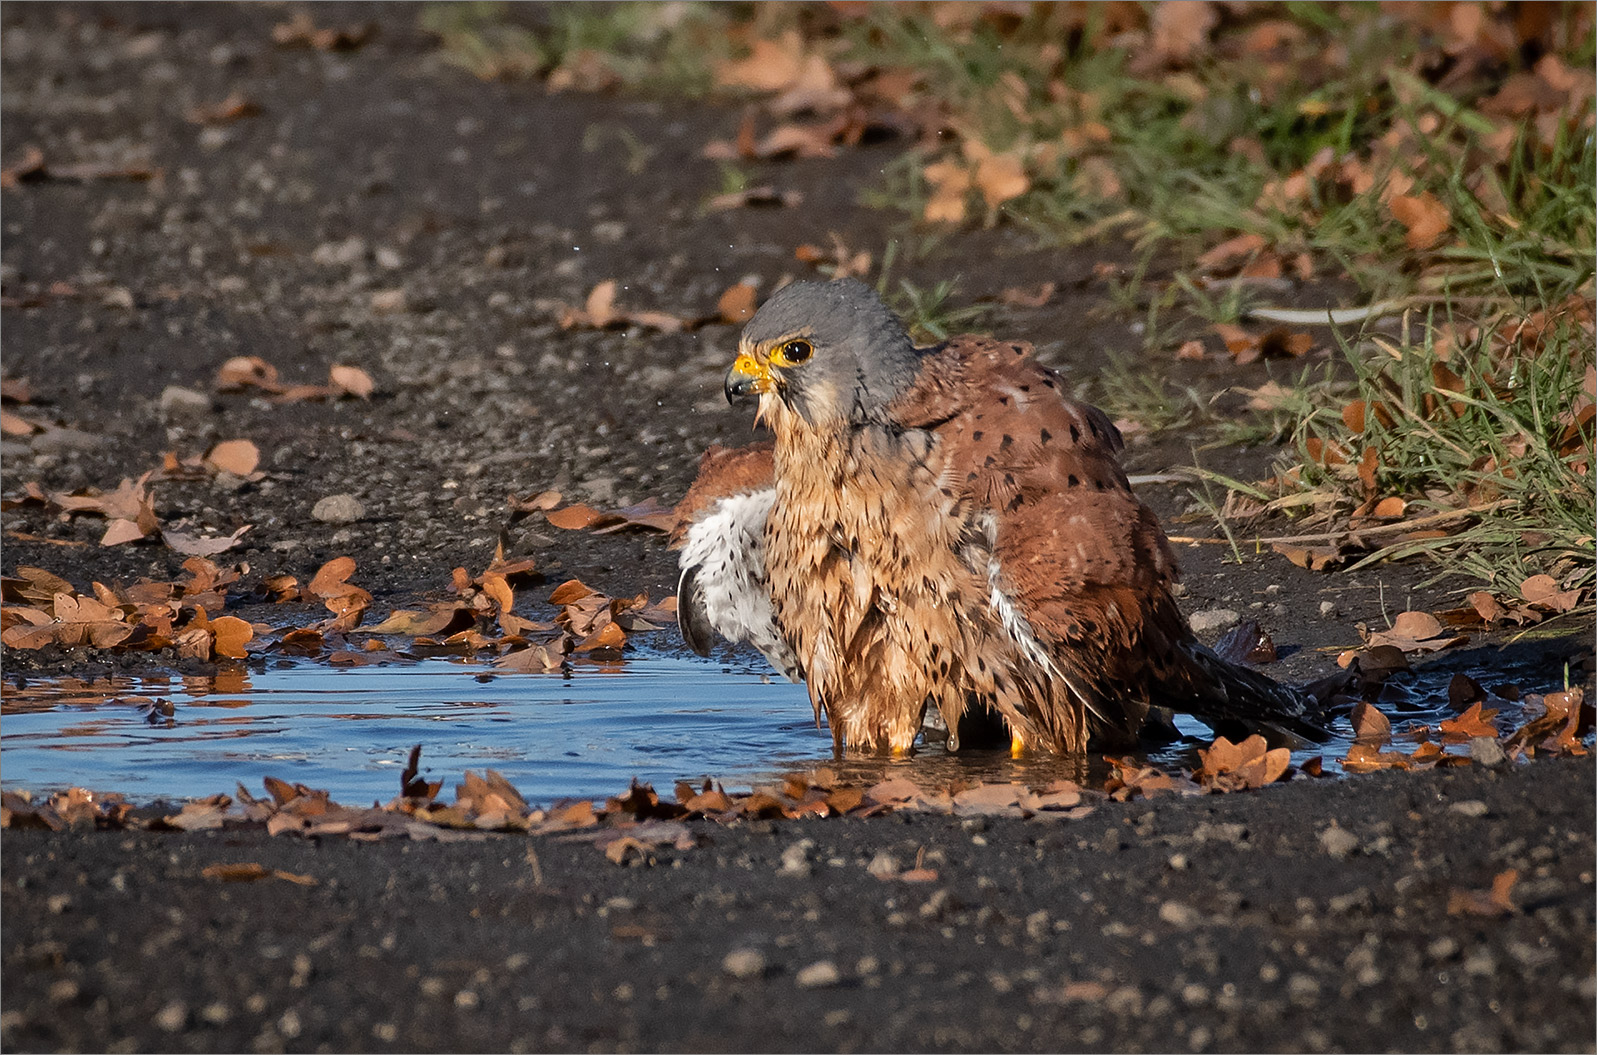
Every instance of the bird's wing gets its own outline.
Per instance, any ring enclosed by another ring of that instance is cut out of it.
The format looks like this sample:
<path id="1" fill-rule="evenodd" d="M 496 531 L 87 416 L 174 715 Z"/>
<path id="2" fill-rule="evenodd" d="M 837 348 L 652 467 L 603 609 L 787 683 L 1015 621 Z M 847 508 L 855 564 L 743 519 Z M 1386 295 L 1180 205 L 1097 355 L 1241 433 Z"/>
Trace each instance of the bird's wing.
<path id="1" fill-rule="evenodd" d="M 1060 377 L 1031 358 L 1029 345 L 965 336 L 928 355 L 920 382 L 894 410 L 896 422 L 934 430 L 946 459 L 945 482 L 968 502 L 997 566 L 994 584 L 1025 623 L 1011 629 L 1031 636 L 1062 665 L 1061 676 L 1080 689 L 1084 704 L 1114 725 L 1140 723 L 1143 706 L 1123 715 L 1132 693 L 1114 691 L 1117 683 L 1130 688 L 1147 683 L 1129 664 L 1160 663 L 1165 646 L 1187 632 L 1168 588 L 1180 573 L 1157 518 L 1135 498 L 1115 455 L 1123 446 L 1119 432 L 1101 411 L 1067 396 Z"/>
<path id="2" fill-rule="evenodd" d="M 773 444 L 767 441 L 738 448 L 728 448 L 712 444 L 701 457 L 698 474 L 686 493 L 673 510 L 676 519 L 668 538 L 673 548 L 681 548 L 690 527 L 723 498 L 771 488 L 774 480 Z"/>
<path id="3" fill-rule="evenodd" d="M 983 523 L 997 568 L 994 583 L 1024 622 L 1014 632 L 1032 634 L 1052 655 L 1062 675 L 1099 718 L 1134 734 L 1149 706 L 1165 706 L 1210 718 L 1281 722 L 1296 728 L 1304 711 L 1304 697 L 1256 672 L 1221 661 L 1195 640 L 1170 589 L 1180 575 L 1172 550 L 1155 514 L 1134 496 L 1116 457 L 1123 439 L 1102 411 L 1067 396 L 1058 375 L 1032 360 L 1028 344 L 959 337 L 928 357 L 920 382 L 905 399 L 899 423 L 933 429 L 945 453 L 949 483 L 971 504 L 974 521 Z"/>
<path id="4" fill-rule="evenodd" d="M 671 543 L 679 548 L 678 623 L 685 640 L 698 654 L 709 655 L 715 633 L 732 643 L 748 640 L 791 680 L 801 680 L 801 665 L 775 623 L 765 564 L 764 529 L 774 494 L 772 451 L 770 443 L 735 449 L 711 447 L 702 458 L 698 477 L 677 507 Z"/>

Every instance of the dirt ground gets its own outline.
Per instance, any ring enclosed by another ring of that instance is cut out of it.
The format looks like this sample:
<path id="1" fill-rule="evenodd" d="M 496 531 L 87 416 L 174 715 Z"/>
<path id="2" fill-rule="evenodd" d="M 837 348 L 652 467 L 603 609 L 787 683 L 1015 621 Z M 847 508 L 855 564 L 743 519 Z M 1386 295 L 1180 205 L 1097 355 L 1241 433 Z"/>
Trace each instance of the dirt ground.
<path id="1" fill-rule="evenodd" d="M 378 846 L 211 836 L 5 834 L 4 1043 L 9 1050 L 964 1049 L 1591 1050 L 1593 1039 L 1592 766 L 1587 760 L 1295 784 L 1257 795 L 1107 807 L 1071 826 L 919 818 L 839 824 L 764 823 L 705 832 L 706 845 L 647 870 L 618 870 L 590 847 L 539 841 L 540 884 L 518 840 Z M 674 590 L 674 558 L 657 535 L 593 536 L 510 515 L 506 499 L 551 488 L 603 508 L 681 495 L 708 443 L 744 443 L 750 419 L 720 396 L 737 331 L 717 324 L 686 333 L 562 330 L 557 308 L 616 278 L 622 306 L 708 315 L 726 286 L 748 277 L 764 292 L 807 271 L 792 250 L 831 233 L 880 253 L 900 219 L 857 203 L 902 144 L 868 146 L 828 160 L 751 166 L 757 180 L 804 193 L 801 207 L 706 211 L 722 177 L 701 146 L 736 131 L 736 109 L 485 84 L 445 64 L 407 6 L 317 5 L 319 23 L 376 22 L 375 38 L 349 53 L 282 48 L 271 41 L 280 6 L 12 4 L 0 12 L 5 164 L 37 145 L 48 164 L 159 168 L 156 181 L 44 179 L 3 193 L 3 369 L 33 384 L 35 413 L 67 428 L 3 443 L 3 490 L 104 488 L 224 439 L 249 438 L 262 449 L 264 478 L 160 483 L 155 508 L 165 524 L 204 534 L 252 529 L 224 559 L 306 579 L 328 558 L 351 555 L 379 613 L 446 589 L 452 567 L 482 570 L 501 540 L 553 585 L 573 575 L 617 596 Z M 1131 260 L 1123 246 L 1047 250 L 1002 226 L 929 241 L 898 272 L 926 286 L 957 274 L 962 301 L 1048 279 L 1061 291 L 1041 309 L 996 308 L 983 327 L 1037 344 L 1039 356 L 1089 392 L 1113 354 L 1136 354 L 1138 314 L 1115 308 L 1095 268 Z M 1445 606 L 1448 586 L 1421 586 L 1431 569 L 1398 566 L 1327 577 L 1267 555 L 1227 565 L 1223 546 L 1182 547 L 1189 613 L 1224 607 L 1261 619 L 1285 654 L 1276 677 L 1307 680 L 1334 670 L 1330 656 L 1404 608 Z M 6 513 L 2 570 L 38 564 L 75 582 L 176 578 L 184 557 L 152 543 L 99 547 L 103 522 L 22 508 Z M 290 383 L 323 383 L 332 364 L 358 365 L 377 381 L 373 399 L 283 404 L 211 388 L 218 365 L 234 355 L 260 355 Z M 7 676 L 176 665 L 173 655 L 6 651 Z M 1452 888 L 1483 889 L 1505 868 L 1520 869 L 1516 909 L 1500 919 L 1446 914 Z M 859 863 L 882 851 L 912 858 L 922 846 L 944 877 L 927 888 L 879 883 Z M 248 858 L 320 881 L 223 886 L 196 878 L 207 862 Z M 1145 474 L 1192 462 L 1190 436 L 1160 435 L 1132 444 L 1127 468 Z M 1181 365 L 1209 387 L 1262 384 L 1270 366 Z M 259 114 L 207 128 L 184 116 L 238 91 Z M 1272 451 L 1202 451 L 1204 465 L 1262 476 Z M 1179 534 L 1187 488 L 1155 485 L 1144 495 Z M 349 524 L 317 521 L 313 506 L 349 494 L 363 509 Z M 721 958 L 746 945 L 767 962 L 756 977 L 734 978 Z M 783 850 L 809 838 L 807 875 L 775 875 Z M 1334 823 L 1358 835 L 1357 848 L 1331 857 L 1320 835 Z M 807 988 L 798 971 L 825 959 L 840 981 Z M 308 607 L 243 613 L 277 622 L 317 619 Z M 1591 650 L 1583 629 L 1565 651 Z"/>

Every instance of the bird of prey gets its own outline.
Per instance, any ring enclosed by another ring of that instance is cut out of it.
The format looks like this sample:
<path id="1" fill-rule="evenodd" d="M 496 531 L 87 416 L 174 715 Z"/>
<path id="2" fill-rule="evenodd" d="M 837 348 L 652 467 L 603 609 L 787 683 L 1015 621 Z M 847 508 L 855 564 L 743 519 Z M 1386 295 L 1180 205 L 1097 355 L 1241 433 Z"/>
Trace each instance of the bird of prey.
<path id="1" fill-rule="evenodd" d="M 676 544 L 680 546 L 679 621 L 688 644 L 706 654 L 713 635 L 752 642 L 790 679 L 806 681 L 817 722 L 826 717 L 836 745 L 906 754 L 929 707 L 940 713 L 954 750 L 967 711 L 986 711 L 1002 719 L 1015 747 L 1079 754 L 1094 735 L 1103 743 L 1133 741 L 1153 708 L 1168 708 L 1210 720 L 1273 724 L 1316 734 L 1306 697 L 1254 671 L 1228 663 L 1197 642 L 1171 593 L 1179 571 L 1155 514 L 1134 496 L 1116 457 L 1122 437 L 1102 411 L 1066 396 L 1059 375 L 1033 360 L 1029 344 L 967 336 L 919 349 L 896 316 L 869 288 L 853 280 L 792 283 L 779 291 L 748 321 L 724 385 L 728 399 L 758 397 L 757 420 L 770 427 L 775 443 L 736 450 L 711 449 L 677 511 Z"/>

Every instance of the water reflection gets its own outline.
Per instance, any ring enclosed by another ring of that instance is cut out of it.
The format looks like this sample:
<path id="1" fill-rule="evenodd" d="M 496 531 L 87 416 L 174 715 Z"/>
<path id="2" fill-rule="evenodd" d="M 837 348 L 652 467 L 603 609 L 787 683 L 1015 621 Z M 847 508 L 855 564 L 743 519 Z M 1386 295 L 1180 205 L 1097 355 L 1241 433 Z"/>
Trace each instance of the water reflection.
<path id="1" fill-rule="evenodd" d="M 327 789 L 344 802 L 391 799 L 411 744 L 422 743 L 425 773 L 452 788 L 466 769 L 497 768 L 533 802 L 619 793 L 635 777 L 666 793 L 678 780 L 696 784 L 711 776 L 732 790 L 778 781 L 784 773 L 825 766 L 846 781 L 867 783 L 902 775 L 930 788 L 983 781 L 1019 781 L 1035 787 L 1062 778 L 1097 784 L 1108 768 L 1101 758 L 1010 757 L 1006 751 L 948 753 L 935 743 L 908 759 L 831 756 L 830 736 L 814 728 L 806 690 L 768 677 L 759 669 L 721 668 L 701 661 L 644 654 L 619 662 L 582 662 L 570 675 L 504 672 L 456 659 L 432 659 L 376 666 L 337 667 L 299 660 L 225 668 L 216 674 L 10 681 L 0 688 L 0 757 L 6 787 L 48 790 L 76 784 L 142 799 L 188 797 L 230 790 L 235 781 L 257 791 L 266 774 Z M 1455 666 L 1441 665 L 1405 681 L 1384 706 L 1394 719 L 1394 735 L 1450 717 L 1446 688 Z M 1196 766 L 1195 748 L 1213 737 L 1202 725 L 1177 721 L 1187 738 L 1147 754 L 1148 761 L 1172 769 Z M 1334 760 L 1346 752 L 1346 739 L 1294 753 L 1298 763 L 1317 753 Z M 1535 678 L 1521 668 L 1529 692 L 1553 687 L 1544 667 Z M 1518 704 L 1493 696 L 1504 722 L 1517 724 Z"/>

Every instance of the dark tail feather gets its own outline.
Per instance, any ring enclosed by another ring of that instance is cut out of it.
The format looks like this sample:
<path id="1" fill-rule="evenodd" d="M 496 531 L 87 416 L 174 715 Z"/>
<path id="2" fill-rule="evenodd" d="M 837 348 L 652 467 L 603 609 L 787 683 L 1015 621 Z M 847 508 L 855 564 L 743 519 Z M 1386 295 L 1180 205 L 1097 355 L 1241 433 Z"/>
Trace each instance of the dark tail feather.
<path id="1" fill-rule="evenodd" d="M 1295 688 L 1282 684 L 1255 670 L 1223 659 L 1204 646 L 1193 643 L 1187 651 L 1199 675 L 1193 683 L 1201 689 L 1181 705 L 1170 703 L 1178 709 L 1204 720 L 1273 726 L 1315 742 L 1325 742 L 1333 735 L 1324 725 L 1326 714 L 1313 698 Z"/>
<path id="2" fill-rule="evenodd" d="M 709 619 L 704 598 L 697 584 L 697 565 L 682 569 L 677 590 L 679 628 L 686 643 L 700 656 L 709 656 L 714 641 L 714 634 Z"/>

